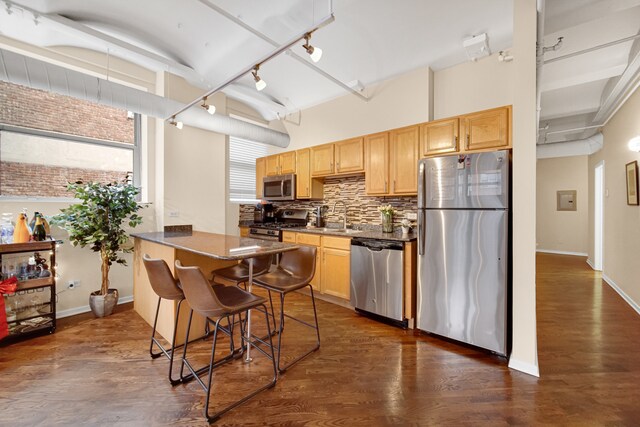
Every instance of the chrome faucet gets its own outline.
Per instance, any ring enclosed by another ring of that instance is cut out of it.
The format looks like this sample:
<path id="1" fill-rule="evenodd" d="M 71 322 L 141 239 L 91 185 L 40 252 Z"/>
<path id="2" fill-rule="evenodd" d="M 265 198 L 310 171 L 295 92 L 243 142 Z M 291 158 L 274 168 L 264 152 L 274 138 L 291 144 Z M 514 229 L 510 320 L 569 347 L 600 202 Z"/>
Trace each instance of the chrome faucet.
<path id="1" fill-rule="evenodd" d="M 340 203 L 342 204 L 344 208 L 343 225 L 343 229 L 345 229 L 346 231 L 347 225 L 347 206 L 345 202 L 341 200 L 338 200 L 334 203 L 332 213 L 335 213 L 337 204 Z"/>

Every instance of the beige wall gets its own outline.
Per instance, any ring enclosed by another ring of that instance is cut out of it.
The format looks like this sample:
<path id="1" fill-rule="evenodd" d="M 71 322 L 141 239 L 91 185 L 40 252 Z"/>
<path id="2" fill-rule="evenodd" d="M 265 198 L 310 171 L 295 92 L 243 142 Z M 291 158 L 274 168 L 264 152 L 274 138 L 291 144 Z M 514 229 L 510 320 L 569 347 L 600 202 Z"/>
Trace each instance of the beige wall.
<path id="1" fill-rule="evenodd" d="M 274 152 L 291 150 L 340 140 L 428 121 L 429 117 L 429 91 L 432 72 L 427 68 L 422 68 L 378 84 L 364 90 L 370 99 L 367 103 L 360 98 L 350 94 L 305 110 L 284 122 L 286 129 L 291 138 L 290 146 L 285 150 L 273 150 Z"/>
<path id="2" fill-rule="evenodd" d="M 562 158 L 540 159 L 537 163 L 537 195 L 536 199 L 537 239 L 537 250 L 542 251 L 560 252 L 574 254 L 586 255 L 588 248 L 588 211 L 589 202 L 588 179 L 588 156 L 576 156 Z M 557 211 L 556 192 L 560 190 L 577 190 L 577 211 Z"/>
<path id="3" fill-rule="evenodd" d="M 603 278 L 610 284 L 626 295 L 627 301 L 640 313 L 640 265 L 639 261 L 640 247 L 640 206 L 627 206 L 626 197 L 625 165 L 634 160 L 640 162 L 640 153 L 632 152 L 627 147 L 628 141 L 632 138 L 640 135 L 640 89 L 635 92 L 603 128 L 604 142 L 603 149 L 589 157 L 589 193 L 594 194 L 594 169 L 599 162 L 604 161 L 604 179 L 605 195 L 604 199 Z M 593 215 L 590 215 L 588 228 L 589 232 L 588 254 L 591 260 L 594 255 L 594 242 L 593 238 L 594 222 Z M 593 201 L 589 207 L 589 213 L 594 211 Z"/>
<path id="4" fill-rule="evenodd" d="M 511 104 L 513 100 L 514 65 L 517 61 L 509 62 L 499 62 L 497 53 L 473 62 L 467 62 L 454 67 L 434 72 L 434 119 L 444 118 Z"/>

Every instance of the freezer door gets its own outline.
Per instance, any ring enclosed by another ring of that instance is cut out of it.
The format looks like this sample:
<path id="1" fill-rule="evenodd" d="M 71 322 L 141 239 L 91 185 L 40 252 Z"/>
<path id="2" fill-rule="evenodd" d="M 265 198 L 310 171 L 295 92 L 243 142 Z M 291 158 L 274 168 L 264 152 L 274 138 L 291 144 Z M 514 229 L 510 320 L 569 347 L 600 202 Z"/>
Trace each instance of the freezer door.
<path id="1" fill-rule="evenodd" d="M 425 215 L 426 221 L 425 254 L 418 259 L 418 291 L 417 323 L 419 329 L 484 348 L 506 355 L 507 312 L 507 231 L 508 211 L 498 211 L 426 210 Z"/>
<path id="2" fill-rule="evenodd" d="M 509 151 L 502 151 L 446 156 L 424 159 L 419 162 L 418 201 L 418 207 L 429 209 L 503 209 L 508 208 L 509 170 Z"/>

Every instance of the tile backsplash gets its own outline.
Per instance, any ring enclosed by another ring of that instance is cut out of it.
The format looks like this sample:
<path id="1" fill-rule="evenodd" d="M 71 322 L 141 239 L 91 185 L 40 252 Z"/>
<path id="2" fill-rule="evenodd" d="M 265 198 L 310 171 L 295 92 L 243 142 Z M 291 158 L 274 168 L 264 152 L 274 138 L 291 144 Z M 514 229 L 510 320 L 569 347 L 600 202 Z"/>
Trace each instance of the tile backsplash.
<path id="1" fill-rule="evenodd" d="M 401 197 L 382 197 L 366 196 L 365 191 L 365 182 L 364 175 L 356 175 L 358 176 L 325 178 L 324 185 L 324 199 L 311 201 L 299 200 L 288 202 L 274 202 L 273 204 L 280 209 L 287 208 L 305 209 L 309 211 L 309 220 L 315 220 L 315 207 L 322 205 L 328 206 L 325 218 L 327 223 L 341 223 L 344 209 L 340 203 L 336 208 L 336 213 L 333 212 L 334 203 L 339 200 L 344 202 L 348 207 L 347 218 L 348 224 L 381 226 L 380 215 L 377 208 L 382 205 L 390 205 L 395 209 L 394 222 L 397 227 L 408 212 L 417 213 L 417 196 Z M 254 205 L 240 205 L 240 221 L 253 221 Z"/>

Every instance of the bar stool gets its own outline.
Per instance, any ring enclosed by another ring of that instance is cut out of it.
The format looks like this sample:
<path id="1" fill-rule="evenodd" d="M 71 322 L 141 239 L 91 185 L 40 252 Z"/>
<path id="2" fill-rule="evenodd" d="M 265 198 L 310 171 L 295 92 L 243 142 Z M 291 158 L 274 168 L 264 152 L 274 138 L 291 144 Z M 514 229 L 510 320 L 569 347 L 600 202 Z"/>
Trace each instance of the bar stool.
<path id="1" fill-rule="evenodd" d="M 243 284 L 246 291 L 246 284 L 249 278 L 249 259 L 242 259 L 241 262 L 232 266 L 218 269 L 212 272 L 212 281 L 221 284 L 231 283 L 237 286 Z M 265 256 L 253 257 L 253 276 L 254 278 L 267 272 L 268 272 L 272 264 L 273 259 L 273 255 L 263 255 Z M 276 325 L 271 296 L 269 293 L 271 311 L 271 315 L 273 319 L 273 328 L 275 331 Z"/>
<path id="2" fill-rule="evenodd" d="M 208 373 L 207 384 L 200 379 L 199 375 L 203 370 L 194 368 L 187 358 L 188 343 L 184 344 L 181 373 L 182 378 L 182 368 L 186 367 L 202 387 L 207 394 L 204 410 L 204 415 L 210 423 L 216 420 L 224 413 L 246 401 L 260 392 L 275 385 L 277 378 L 277 371 L 269 321 L 265 305 L 266 299 L 252 294 L 234 286 L 218 287 L 211 287 L 201 270 L 197 267 L 183 267 L 180 262 L 176 260 L 175 269 L 183 288 L 184 294 L 191 308 L 187 329 L 188 336 L 194 311 L 207 319 L 207 322 L 215 324 L 210 361 L 208 365 Z M 225 318 L 229 321 L 230 316 L 238 315 L 261 306 L 264 310 L 269 342 L 263 340 L 254 335 L 246 341 L 241 321 L 241 339 L 259 351 L 272 361 L 273 367 L 273 377 L 270 382 L 249 393 L 211 415 L 209 413 L 209 407 L 212 385 L 212 374 L 214 369 L 224 363 L 230 362 L 233 358 L 227 357 L 215 362 L 215 354 L 218 332 L 221 328 L 219 323 Z M 270 348 L 270 354 L 256 344 L 258 342 Z"/>
<path id="3" fill-rule="evenodd" d="M 281 256 L 280 262 L 276 270 L 264 274 L 255 279 L 253 284 L 266 289 L 270 292 L 274 291 L 280 294 L 280 323 L 278 331 L 278 343 L 277 347 L 278 353 L 277 366 L 279 372 L 283 372 L 296 363 L 316 350 L 320 347 L 320 336 L 314 294 L 310 282 L 313 278 L 315 271 L 316 247 L 308 246 L 302 246 L 298 250 L 285 252 Z M 281 366 L 281 349 L 285 316 L 306 326 L 316 330 L 317 342 L 312 349 L 296 358 L 286 366 Z M 315 321 L 315 326 L 285 313 L 285 296 L 290 292 L 301 289 L 309 286 Z"/>
<path id="4" fill-rule="evenodd" d="M 176 348 L 180 348 L 182 345 L 176 346 L 175 343 L 179 316 L 182 303 L 185 298 L 179 282 L 175 279 L 166 262 L 162 259 L 153 259 L 147 254 L 143 254 L 143 261 L 152 288 L 158 296 L 158 302 L 155 314 L 149 350 L 150 356 L 154 359 L 162 355 L 169 359 L 169 381 L 174 386 L 182 381 L 179 379 L 173 379 L 172 374 L 172 370 L 174 358 L 174 352 Z M 170 349 L 166 349 L 155 337 L 158 317 L 162 299 L 173 301 L 178 301 L 174 322 L 174 327 Z M 225 332 L 231 338 L 231 351 L 234 352 L 233 333 L 233 325 L 229 324 Z M 153 352 L 154 343 L 158 348 L 160 352 Z M 210 283 L 211 286 L 219 287 L 223 287 L 223 285 Z"/>

